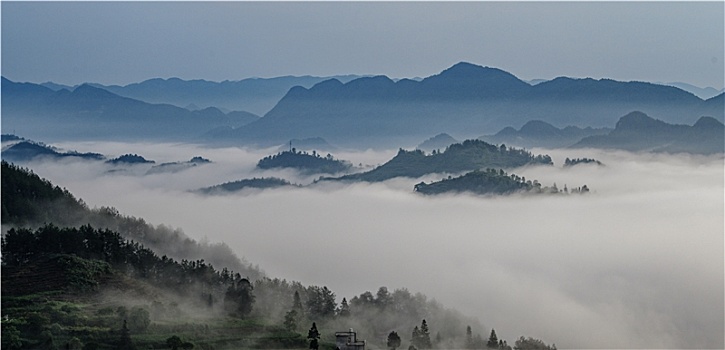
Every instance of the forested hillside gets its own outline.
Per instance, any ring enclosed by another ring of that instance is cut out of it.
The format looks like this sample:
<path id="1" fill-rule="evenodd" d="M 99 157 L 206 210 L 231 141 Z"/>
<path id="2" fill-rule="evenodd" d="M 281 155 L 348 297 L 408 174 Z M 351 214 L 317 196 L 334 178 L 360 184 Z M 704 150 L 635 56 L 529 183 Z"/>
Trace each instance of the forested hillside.
<path id="1" fill-rule="evenodd" d="M 497 337 L 494 329 L 489 332 L 477 321 L 420 294 L 401 288 L 391 291 L 386 287 L 341 300 L 326 286 L 309 285 L 251 274 L 260 272 L 236 261 L 241 270 L 222 264 L 213 264 L 204 259 L 192 259 L 183 256 L 202 252 L 209 255 L 220 248 L 201 245 L 180 236 L 170 239 L 170 231 L 153 228 L 140 219 L 125 217 L 111 209 L 92 210 L 71 194 L 25 169 L 2 162 L 3 224 L 9 228 L 2 236 L 2 349 L 139 349 L 143 348 L 172 349 L 306 348 L 312 343 L 323 349 L 334 349 L 334 333 L 352 328 L 373 348 L 409 346 L 419 349 L 456 348 L 481 349 L 510 349 L 508 342 Z M 183 257 L 175 259 L 143 242 L 162 244 L 154 239 L 163 239 L 167 249 Z M 539 340 L 522 338 L 513 345 L 523 349 Z M 64 224 L 55 223 L 62 216 L 68 217 Z M 74 226 L 73 220 L 87 223 Z M 486 342 L 481 334 L 490 334 Z"/>
<path id="2" fill-rule="evenodd" d="M 435 150 L 427 156 L 422 150 L 407 151 L 400 149 L 397 155 L 386 163 L 368 172 L 348 175 L 336 179 L 343 180 L 366 181 L 370 182 L 383 181 L 396 177 L 409 177 L 414 178 L 433 173 L 457 173 L 488 168 L 509 168 L 518 167 L 529 164 L 549 165 L 553 164 L 551 158 L 547 155 L 534 155 L 526 150 L 507 147 L 503 145 L 499 146 L 493 145 L 480 140 L 466 140 L 466 141 L 448 146 L 443 152 Z"/>

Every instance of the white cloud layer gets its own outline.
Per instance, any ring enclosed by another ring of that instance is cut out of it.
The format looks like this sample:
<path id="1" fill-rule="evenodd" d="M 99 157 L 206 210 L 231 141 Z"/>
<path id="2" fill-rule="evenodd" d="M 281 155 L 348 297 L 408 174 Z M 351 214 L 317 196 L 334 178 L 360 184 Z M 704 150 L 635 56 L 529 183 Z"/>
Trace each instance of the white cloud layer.
<path id="1" fill-rule="evenodd" d="M 137 153 L 158 162 L 185 161 L 198 154 L 215 162 L 175 174 L 148 175 L 105 173 L 107 166 L 80 162 L 30 164 L 36 173 L 66 188 L 92 206 L 115 206 L 121 213 L 145 218 L 148 222 L 182 228 L 191 237 L 224 242 L 270 275 L 328 287 L 337 293 L 338 301 L 381 286 L 419 291 L 476 318 L 511 343 L 521 335 L 537 337 L 562 348 L 723 348 L 724 246 L 723 157 L 637 154 L 583 150 L 533 151 L 552 155 L 557 166 L 513 169 L 509 171 L 548 185 L 575 187 L 585 184 L 594 191 L 590 195 L 551 197 L 514 196 L 491 198 L 467 196 L 422 197 L 412 192 L 412 185 L 421 180 L 396 179 L 380 184 L 324 184 L 312 188 L 254 191 L 225 196 L 203 197 L 184 191 L 244 178 L 276 175 L 306 185 L 313 177 L 298 177 L 292 172 L 259 172 L 253 169 L 257 160 L 274 151 L 228 148 L 208 149 L 190 145 L 163 144 L 79 143 L 58 146 L 119 156 L 124 153 Z M 334 154 L 355 164 L 379 164 L 393 157 L 394 151 Z M 585 165 L 563 170 L 563 158 L 590 157 L 606 163 L 604 167 Z"/>

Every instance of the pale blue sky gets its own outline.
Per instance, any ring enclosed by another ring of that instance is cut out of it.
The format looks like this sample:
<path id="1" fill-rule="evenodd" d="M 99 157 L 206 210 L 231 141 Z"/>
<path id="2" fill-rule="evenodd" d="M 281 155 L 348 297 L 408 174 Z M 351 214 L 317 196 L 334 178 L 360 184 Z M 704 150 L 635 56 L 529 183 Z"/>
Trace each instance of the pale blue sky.
<path id="1" fill-rule="evenodd" d="M 680 81 L 704 87 L 723 88 L 724 72 L 725 2 L 659 2 L 630 3 L 618 2 L 372 2 L 315 2 L 12 2 L 2 1 L 2 74 L 12 80 L 36 82 L 126 84 L 156 77 L 179 77 L 184 79 L 237 80 L 253 76 L 367 74 L 382 74 L 394 77 L 430 76 L 460 61 L 505 69 L 522 79 L 551 78 L 562 76 L 669 82 Z"/>

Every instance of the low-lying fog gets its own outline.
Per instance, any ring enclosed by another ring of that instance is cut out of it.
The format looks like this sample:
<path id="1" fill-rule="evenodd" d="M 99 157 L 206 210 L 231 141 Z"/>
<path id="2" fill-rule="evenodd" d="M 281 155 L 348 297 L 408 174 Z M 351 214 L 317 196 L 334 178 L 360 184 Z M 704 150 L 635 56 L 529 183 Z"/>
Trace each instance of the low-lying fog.
<path id="1" fill-rule="evenodd" d="M 533 150 L 553 156 L 556 166 L 513 169 L 508 171 L 548 185 L 575 187 L 586 184 L 593 192 L 585 196 L 519 196 L 486 198 L 464 195 L 429 198 L 412 193 L 412 186 L 421 180 L 397 179 L 381 184 L 326 184 L 312 188 L 251 191 L 224 196 L 202 197 L 185 191 L 245 178 L 275 175 L 305 185 L 315 178 L 296 176 L 294 172 L 255 172 L 256 161 L 277 150 L 207 149 L 191 145 L 96 143 L 57 144 L 80 152 L 98 152 L 113 156 L 134 152 L 159 162 L 186 161 L 200 155 L 215 162 L 174 174 L 106 173 L 107 165 L 74 162 L 29 164 L 36 173 L 71 191 L 91 206 L 113 206 L 126 215 L 142 217 L 151 223 L 180 227 L 192 238 L 227 242 L 239 255 L 258 265 L 270 276 L 330 287 L 339 300 L 384 286 L 419 291 L 492 327 L 511 344 L 521 335 L 539 338 L 560 348 L 723 348 L 724 248 L 723 156 L 646 155 L 588 150 Z M 335 157 L 373 166 L 394 157 L 396 150 L 385 152 L 336 153 Z M 604 167 L 584 165 L 562 169 L 563 158 L 590 157 L 604 162 Z M 425 180 L 440 180 L 441 174 Z"/>

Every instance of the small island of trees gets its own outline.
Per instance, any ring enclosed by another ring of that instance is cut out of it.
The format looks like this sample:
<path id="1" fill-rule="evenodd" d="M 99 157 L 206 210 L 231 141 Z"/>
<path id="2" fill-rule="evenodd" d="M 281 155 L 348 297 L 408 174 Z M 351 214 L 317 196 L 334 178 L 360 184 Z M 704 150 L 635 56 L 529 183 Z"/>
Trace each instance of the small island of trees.
<path id="1" fill-rule="evenodd" d="M 305 151 L 297 151 L 294 147 L 291 150 L 278 153 L 278 154 L 265 157 L 258 162 L 257 168 L 262 169 L 287 168 L 292 168 L 308 174 L 334 174 L 348 171 L 352 168 L 352 164 L 346 161 L 336 159 L 329 153 L 323 157 L 313 149 L 311 155 Z"/>
<path id="2" fill-rule="evenodd" d="M 597 160 L 589 158 L 576 158 L 574 159 L 566 158 L 564 163 L 564 167 L 568 167 L 573 166 L 579 164 L 594 164 L 596 165 L 603 166 L 603 163 Z"/>
<path id="3" fill-rule="evenodd" d="M 419 193 L 429 195 L 448 193 L 457 193 L 468 192 L 483 195 L 503 195 L 517 193 L 551 194 L 588 193 L 589 189 L 586 185 L 571 189 L 571 190 L 565 185 L 563 189 L 559 189 L 555 183 L 552 187 L 543 186 L 536 180 L 528 180 L 524 177 L 513 174 L 509 175 L 502 169 L 497 170 L 489 168 L 487 169 L 470 172 L 455 178 L 450 177 L 437 182 L 433 182 L 429 184 L 422 182 L 415 185 L 413 190 Z"/>

